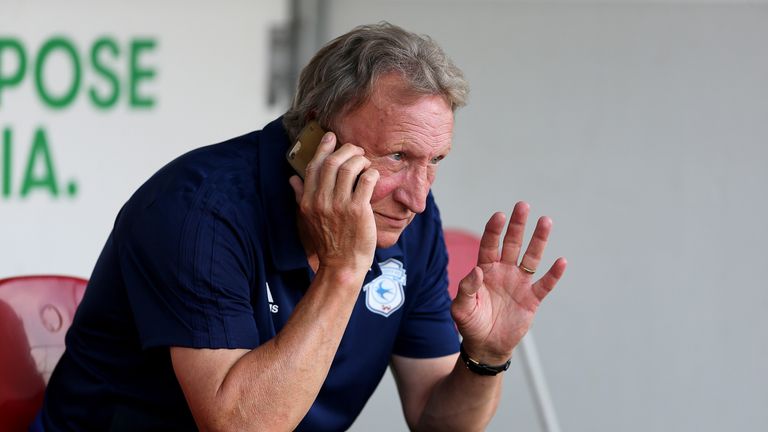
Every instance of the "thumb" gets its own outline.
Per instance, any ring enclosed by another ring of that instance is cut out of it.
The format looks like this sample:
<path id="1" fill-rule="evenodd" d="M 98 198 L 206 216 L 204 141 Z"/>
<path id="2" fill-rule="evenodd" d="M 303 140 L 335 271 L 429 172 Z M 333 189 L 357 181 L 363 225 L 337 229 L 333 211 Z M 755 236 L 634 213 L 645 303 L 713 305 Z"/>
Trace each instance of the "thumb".
<path id="1" fill-rule="evenodd" d="M 304 183 L 298 175 L 294 175 L 289 178 L 289 182 L 294 191 L 297 204 L 300 204 L 303 196 L 304 190 Z"/>
<path id="2" fill-rule="evenodd" d="M 454 301 L 455 308 L 462 309 L 466 308 L 468 312 L 473 309 L 477 301 L 477 293 L 482 286 L 483 282 L 483 274 L 481 269 L 476 265 L 470 272 L 459 284 L 457 295 Z"/>

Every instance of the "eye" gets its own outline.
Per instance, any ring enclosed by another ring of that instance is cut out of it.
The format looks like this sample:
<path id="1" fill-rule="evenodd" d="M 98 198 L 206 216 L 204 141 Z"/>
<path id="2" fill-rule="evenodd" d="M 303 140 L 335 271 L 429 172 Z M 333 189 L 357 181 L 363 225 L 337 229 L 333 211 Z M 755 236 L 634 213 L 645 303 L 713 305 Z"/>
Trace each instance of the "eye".
<path id="1" fill-rule="evenodd" d="M 430 163 L 435 165 L 437 164 L 445 158 L 444 154 L 439 156 L 437 156 L 430 160 Z"/>
<path id="2" fill-rule="evenodd" d="M 405 154 L 401 152 L 397 152 L 392 154 L 388 157 L 396 161 L 400 161 L 404 158 Z"/>

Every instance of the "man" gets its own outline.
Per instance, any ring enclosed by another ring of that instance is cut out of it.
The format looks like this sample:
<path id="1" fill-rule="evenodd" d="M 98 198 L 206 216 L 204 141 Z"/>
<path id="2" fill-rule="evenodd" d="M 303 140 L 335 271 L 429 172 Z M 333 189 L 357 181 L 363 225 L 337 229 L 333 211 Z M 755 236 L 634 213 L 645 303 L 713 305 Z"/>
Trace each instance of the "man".
<path id="1" fill-rule="evenodd" d="M 439 163 L 450 151 L 455 108 L 463 106 L 468 89 L 461 73 L 432 41 L 388 24 L 358 27 L 325 46 L 302 72 L 294 104 L 285 116 L 258 132 L 190 152 L 160 170 L 125 204 L 98 262 L 67 338 L 67 349 L 49 384 L 43 415 L 45 430 L 180 430 L 343 430 L 350 426 L 391 363 L 408 425 L 415 430 L 473 430 L 485 428 L 498 404 L 502 377 L 514 348 L 527 331 L 537 307 L 565 271 L 565 260 L 560 259 L 535 283 L 532 275 L 541 259 L 552 221 L 541 217 L 526 252 L 520 256 L 528 204 L 516 204 L 499 253 L 505 217 L 501 212 L 491 216 L 482 238 L 478 264 L 463 281 L 452 305 L 447 293 L 446 254 L 438 211 L 429 191 Z M 288 148 L 308 121 L 317 120 L 327 131 L 302 181 L 284 160 Z M 459 344 L 456 328 L 464 339 L 460 357 Z"/>

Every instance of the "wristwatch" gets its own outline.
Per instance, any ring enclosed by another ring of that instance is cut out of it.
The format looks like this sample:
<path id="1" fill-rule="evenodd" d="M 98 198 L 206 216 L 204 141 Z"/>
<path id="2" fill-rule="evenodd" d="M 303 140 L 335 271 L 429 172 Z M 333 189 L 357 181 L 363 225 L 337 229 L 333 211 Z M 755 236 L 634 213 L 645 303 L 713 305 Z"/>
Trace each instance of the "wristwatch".
<path id="1" fill-rule="evenodd" d="M 507 370 L 510 366 L 511 362 L 511 358 L 501 365 L 488 365 L 471 358 L 466 352 L 462 342 L 460 348 L 460 357 L 468 369 L 474 373 L 485 376 L 494 376 Z"/>

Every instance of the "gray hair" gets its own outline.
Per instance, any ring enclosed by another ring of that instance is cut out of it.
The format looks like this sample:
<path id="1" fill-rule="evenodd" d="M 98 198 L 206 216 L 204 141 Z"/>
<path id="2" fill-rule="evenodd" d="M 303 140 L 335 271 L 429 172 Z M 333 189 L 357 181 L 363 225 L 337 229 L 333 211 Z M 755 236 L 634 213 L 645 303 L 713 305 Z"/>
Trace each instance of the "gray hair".
<path id="1" fill-rule="evenodd" d="M 462 73 L 431 38 L 425 35 L 418 35 L 386 22 L 360 26 L 333 40 L 318 51 L 301 73 L 296 93 L 291 108 L 283 115 L 283 122 L 291 140 L 295 139 L 308 121 L 314 118 L 326 128 L 333 129 L 334 121 L 341 115 L 365 103 L 371 95 L 374 84 L 379 77 L 394 72 L 401 74 L 409 90 L 416 94 L 444 96 L 453 111 L 465 105 L 469 91 L 469 86 Z"/>

